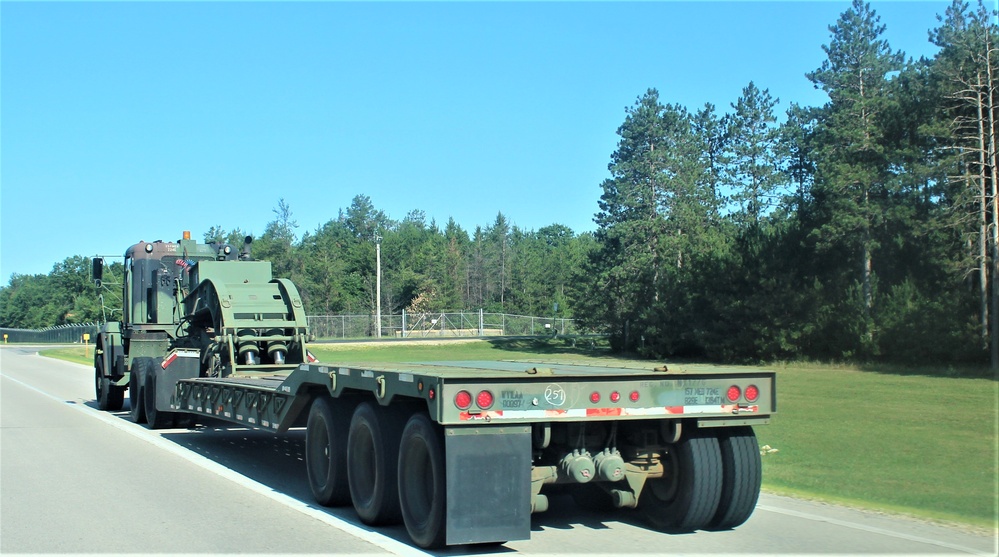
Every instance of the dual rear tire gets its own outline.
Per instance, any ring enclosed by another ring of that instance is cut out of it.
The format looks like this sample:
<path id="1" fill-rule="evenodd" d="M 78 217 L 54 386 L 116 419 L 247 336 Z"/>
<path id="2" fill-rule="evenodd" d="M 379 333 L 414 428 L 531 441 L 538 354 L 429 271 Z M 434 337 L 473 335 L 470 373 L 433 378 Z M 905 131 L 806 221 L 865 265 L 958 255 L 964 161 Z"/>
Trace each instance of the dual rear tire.
<path id="1" fill-rule="evenodd" d="M 178 413 L 162 411 L 156 408 L 156 396 L 157 392 L 156 371 L 156 359 L 145 357 L 135 359 L 130 372 L 129 386 L 130 414 L 131 420 L 136 423 L 146 423 L 150 429 L 161 429 L 175 427 L 178 423 Z"/>
<path id="2" fill-rule="evenodd" d="M 648 522 L 654 527 L 665 532 L 684 533 L 700 529 L 711 530 L 725 530 L 734 528 L 745 522 L 754 511 L 759 495 L 761 475 L 761 464 L 757 441 L 751 427 L 743 426 L 711 430 L 698 430 L 676 443 L 664 457 L 665 476 L 648 481 L 642 492 L 639 507 Z"/>
<path id="3" fill-rule="evenodd" d="M 327 506 L 344 505 L 351 502 L 361 521 L 373 525 L 404 523 L 414 543 L 423 548 L 441 548 L 446 543 L 446 485 L 442 428 L 422 412 L 410 414 L 393 407 L 381 407 L 371 402 L 362 402 L 352 409 L 348 402 L 318 396 L 311 406 L 306 432 L 306 462 L 310 487 L 318 503 Z"/>

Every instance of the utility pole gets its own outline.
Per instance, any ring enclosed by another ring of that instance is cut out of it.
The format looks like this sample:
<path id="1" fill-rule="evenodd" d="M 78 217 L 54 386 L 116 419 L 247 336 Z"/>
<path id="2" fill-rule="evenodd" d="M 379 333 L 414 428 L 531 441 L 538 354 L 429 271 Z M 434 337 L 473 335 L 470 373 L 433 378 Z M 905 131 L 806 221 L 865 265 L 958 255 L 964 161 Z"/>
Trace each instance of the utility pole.
<path id="1" fill-rule="evenodd" d="M 376 317 L 377 321 L 376 332 L 376 338 L 381 338 L 382 334 L 381 329 L 382 322 L 381 315 L 381 268 L 380 245 L 382 238 L 380 235 L 375 235 L 376 251 Z"/>

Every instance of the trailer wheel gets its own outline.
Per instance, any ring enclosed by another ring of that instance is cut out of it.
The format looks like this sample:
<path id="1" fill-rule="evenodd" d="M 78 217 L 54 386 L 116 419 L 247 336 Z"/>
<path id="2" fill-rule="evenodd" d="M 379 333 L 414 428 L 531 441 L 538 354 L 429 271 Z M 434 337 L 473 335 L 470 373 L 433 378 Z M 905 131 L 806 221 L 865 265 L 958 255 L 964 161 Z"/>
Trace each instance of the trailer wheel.
<path id="1" fill-rule="evenodd" d="M 413 542 L 421 548 L 434 549 L 444 547 L 446 538 L 446 493 L 445 456 L 443 446 L 443 434 L 439 425 L 431 421 L 425 413 L 416 413 L 409 419 L 403 431 L 399 449 L 398 472 L 399 498 L 403 521 Z"/>
<path id="2" fill-rule="evenodd" d="M 660 530 L 673 533 L 685 533 L 706 527 L 713 518 L 718 507 L 722 486 L 722 466 L 718 440 L 711 434 L 696 430 L 693 434 L 685 437 L 678 443 L 670 446 L 669 452 L 663 456 L 665 469 L 665 476 L 648 481 L 640 494 L 639 507 L 647 520 L 652 526 Z"/>
<path id="3" fill-rule="evenodd" d="M 99 409 L 103 411 L 118 411 L 123 407 L 124 397 L 124 389 L 112 384 L 109 378 L 104 376 L 104 364 L 101 355 L 95 355 L 95 387 L 97 404 Z"/>
<path id="4" fill-rule="evenodd" d="M 362 402 L 355 410 L 349 427 L 347 460 L 349 489 L 354 508 L 362 522 L 371 525 L 398 523 L 401 518 L 399 503 L 397 476 L 398 452 L 401 433 L 400 421 L 395 410 L 389 407 L 378 407 L 369 402 Z"/>
<path id="5" fill-rule="evenodd" d="M 734 427 L 719 431 L 718 439 L 722 463 L 723 476 L 721 497 L 717 511 L 708 528 L 712 530 L 725 530 L 734 528 L 744 523 L 752 515 L 758 500 L 762 475 L 762 467 L 758 444 L 752 426 Z"/>
<path id="6" fill-rule="evenodd" d="M 130 403 L 130 418 L 135 423 L 144 423 L 146 419 L 143 401 L 143 393 L 137 365 L 133 365 L 133 368 L 130 373 L 129 387 L 128 387 Z"/>
<path id="7" fill-rule="evenodd" d="M 157 388 L 156 383 L 157 381 L 155 368 L 156 364 L 154 360 L 150 358 L 141 358 L 137 364 L 145 378 L 143 388 L 143 403 L 147 424 L 150 429 L 162 429 L 174 427 L 176 414 L 172 412 L 161 411 L 156 408 Z"/>
<path id="8" fill-rule="evenodd" d="M 306 459 L 307 473 L 311 490 L 317 502 L 324 506 L 342 506 L 350 503 L 350 491 L 347 478 L 347 431 L 345 426 L 349 424 L 351 417 L 348 409 L 328 397 L 323 396 L 315 399 L 309 413 L 306 432 Z"/>

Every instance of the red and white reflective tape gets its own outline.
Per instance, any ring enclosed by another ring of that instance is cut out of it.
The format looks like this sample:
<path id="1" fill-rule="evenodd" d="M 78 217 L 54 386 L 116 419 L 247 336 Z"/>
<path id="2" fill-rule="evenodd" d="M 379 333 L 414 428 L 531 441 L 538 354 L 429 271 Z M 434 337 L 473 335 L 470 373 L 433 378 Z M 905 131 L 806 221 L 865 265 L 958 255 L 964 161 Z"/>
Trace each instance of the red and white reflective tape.
<path id="1" fill-rule="evenodd" d="M 759 406 L 717 405 L 698 405 L 696 406 L 681 406 L 630 408 L 607 408 L 536 410 L 483 411 L 478 413 L 460 412 L 459 417 L 460 421 L 494 420 L 539 419 L 633 416 L 662 416 L 669 415 L 755 413 L 759 412 Z"/>

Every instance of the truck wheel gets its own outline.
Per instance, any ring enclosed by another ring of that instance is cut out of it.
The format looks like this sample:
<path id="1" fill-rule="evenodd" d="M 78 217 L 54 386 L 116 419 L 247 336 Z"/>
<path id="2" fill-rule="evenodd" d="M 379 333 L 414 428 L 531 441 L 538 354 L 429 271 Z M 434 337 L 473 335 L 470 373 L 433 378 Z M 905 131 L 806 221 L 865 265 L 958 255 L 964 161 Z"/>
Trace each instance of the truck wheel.
<path id="1" fill-rule="evenodd" d="M 124 399 L 124 389 L 111 383 L 110 379 L 104 376 L 103 371 L 103 363 L 95 364 L 95 374 L 96 398 L 99 409 L 103 411 L 119 411 L 123 407 Z"/>
<path id="2" fill-rule="evenodd" d="M 140 383 L 139 373 L 137 371 L 137 366 L 133 366 L 130 376 L 128 391 L 129 391 L 130 407 L 130 418 L 135 423 L 144 423 L 146 419 L 143 401 L 142 387 Z"/>
<path id="3" fill-rule="evenodd" d="M 325 506 L 342 506 L 350 503 L 350 490 L 347 478 L 347 426 L 352 418 L 348 410 L 344 405 L 324 395 L 315 399 L 311 407 L 307 423 L 305 452 L 308 479 L 313 495 L 319 504 Z"/>
<path id="4" fill-rule="evenodd" d="M 744 523 L 754 511 L 759 495 L 762 476 L 762 467 L 758 444 L 751 426 L 727 428 L 719 431 L 718 439 L 722 463 L 723 476 L 721 497 L 717 511 L 708 528 L 712 530 L 725 530 L 734 528 Z"/>
<path id="5" fill-rule="evenodd" d="M 108 380 L 108 403 L 107 410 L 112 411 L 119 411 L 122 409 L 124 402 L 124 396 L 125 388 L 115 385 Z"/>
<path id="6" fill-rule="evenodd" d="M 721 457 L 717 439 L 712 434 L 696 431 L 672 446 L 664 457 L 665 476 L 648 481 L 640 495 L 639 508 L 652 526 L 660 530 L 673 533 L 685 533 L 706 527 L 713 518 L 718 507 L 722 486 L 722 472 Z"/>
<path id="7" fill-rule="evenodd" d="M 421 548 L 435 549 L 444 547 L 446 539 L 446 493 L 445 458 L 441 428 L 422 413 L 416 413 L 409 419 L 403 431 L 399 449 L 398 470 L 399 498 L 403 521 L 413 542 Z"/>
<path id="8" fill-rule="evenodd" d="M 398 523 L 401 518 L 399 503 L 397 478 L 398 452 L 401 433 L 400 421 L 394 408 L 380 407 L 369 402 L 362 402 L 355 410 L 349 427 L 347 460 L 349 489 L 353 505 L 362 522 L 371 525 Z"/>
<path id="9" fill-rule="evenodd" d="M 103 411 L 112 410 L 110 403 L 110 395 L 111 387 L 110 380 L 104 376 L 103 367 L 104 369 L 102 358 L 100 354 L 95 354 L 95 392 L 98 408 Z"/>
<path id="10" fill-rule="evenodd" d="M 162 429 L 174 427 L 176 414 L 172 412 L 161 411 L 156 408 L 157 388 L 157 382 L 155 366 L 155 361 L 150 358 L 141 358 L 137 364 L 142 372 L 141 374 L 145 377 L 143 388 L 143 403 L 147 424 L 150 429 Z"/>

